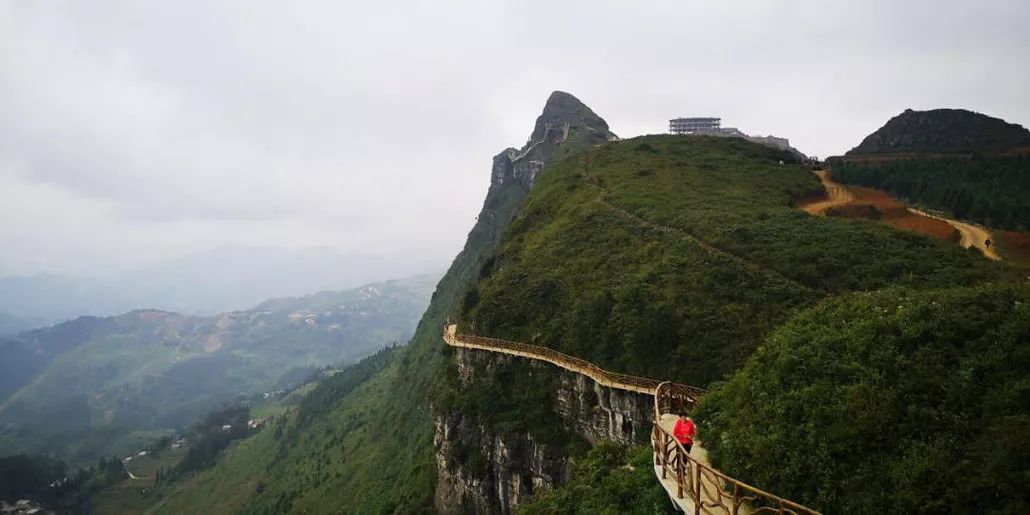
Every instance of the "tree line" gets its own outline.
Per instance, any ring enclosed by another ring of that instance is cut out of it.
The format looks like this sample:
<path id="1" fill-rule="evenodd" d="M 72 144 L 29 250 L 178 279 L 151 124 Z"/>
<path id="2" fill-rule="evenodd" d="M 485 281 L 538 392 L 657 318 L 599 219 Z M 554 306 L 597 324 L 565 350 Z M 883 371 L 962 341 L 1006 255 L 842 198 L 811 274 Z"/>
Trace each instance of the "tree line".
<path id="1" fill-rule="evenodd" d="M 909 201 L 952 213 L 957 218 L 983 224 L 990 227 L 1012 230 L 1030 230 L 1030 156 L 992 156 L 974 155 L 970 158 L 912 158 L 876 163 L 849 162 L 842 160 L 830 160 L 828 164 L 835 179 L 841 182 L 877 188 Z"/>

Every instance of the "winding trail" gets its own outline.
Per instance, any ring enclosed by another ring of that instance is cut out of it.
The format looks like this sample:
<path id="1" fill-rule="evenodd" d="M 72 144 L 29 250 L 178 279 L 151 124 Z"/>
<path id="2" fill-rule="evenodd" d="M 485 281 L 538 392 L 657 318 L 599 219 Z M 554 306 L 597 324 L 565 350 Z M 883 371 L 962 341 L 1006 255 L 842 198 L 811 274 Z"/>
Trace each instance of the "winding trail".
<path id="1" fill-rule="evenodd" d="M 913 215 L 946 223 L 955 229 L 958 233 L 960 238 L 958 244 L 964 248 L 973 247 L 977 248 L 988 258 L 996 261 L 1003 259 L 996 252 L 993 244 L 995 240 L 989 230 L 980 226 L 957 220 L 936 215 L 914 208 L 906 207 L 907 212 Z M 826 191 L 827 195 L 826 199 L 799 204 L 797 207 L 813 215 L 825 215 L 829 209 L 862 202 L 848 187 L 831 179 L 828 170 L 818 170 L 813 172 L 818 176 Z M 991 246 L 986 245 L 988 240 L 993 241 Z"/>
<path id="2" fill-rule="evenodd" d="M 966 248 L 972 246 L 977 248 L 988 258 L 997 261 L 1003 259 L 995 252 L 994 241 L 990 232 L 985 228 L 965 222 L 938 216 L 919 210 L 909 207 L 909 211 L 919 215 L 943 221 L 955 228 L 960 233 L 960 238 L 959 245 Z M 988 240 L 992 240 L 992 246 L 986 245 Z"/>
<path id="3" fill-rule="evenodd" d="M 828 209 L 848 204 L 854 201 L 855 197 L 849 189 L 845 186 L 832 180 L 827 170 L 818 170 L 813 172 L 818 176 L 824 187 L 827 193 L 827 199 L 817 201 L 803 204 L 798 206 L 803 210 L 811 214 L 818 215 L 824 214 Z"/>
<path id="4" fill-rule="evenodd" d="M 752 271 L 765 276 L 778 282 L 787 283 L 803 290 L 814 291 L 818 290 L 792 279 L 773 269 L 742 256 L 729 252 L 702 238 L 684 229 L 669 226 L 656 223 L 636 215 L 625 209 L 610 202 L 607 191 L 599 186 L 593 185 L 601 190 L 601 195 L 595 200 L 625 219 L 653 230 L 686 240 L 700 247 L 711 254 L 724 258 Z"/>

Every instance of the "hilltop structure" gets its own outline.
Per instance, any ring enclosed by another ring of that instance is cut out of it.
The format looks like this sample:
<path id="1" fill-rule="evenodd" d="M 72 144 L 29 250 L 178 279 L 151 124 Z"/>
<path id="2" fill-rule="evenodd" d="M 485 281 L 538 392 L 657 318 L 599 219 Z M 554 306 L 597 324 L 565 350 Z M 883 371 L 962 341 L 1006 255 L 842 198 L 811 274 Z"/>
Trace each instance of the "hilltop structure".
<path id="1" fill-rule="evenodd" d="M 683 134 L 706 133 L 714 131 L 717 132 L 721 130 L 721 118 L 713 117 L 692 117 L 688 118 L 676 118 L 669 121 L 669 131 L 673 134 Z"/>
<path id="2" fill-rule="evenodd" d="M 809 157 L 791 146 L 787 138 L 782 138 L 771 135 L 767 136 L 756 136 L 747 134 L 734 127 L 721 127 L 721 117 L 682 117 L 669 120 L 669 133 L 679 135 L 703 135 L 721 137 L 738 137 L 767 146 L 789 151 L 796 155 L 801 161 L 818 161 L 813 157 Z"/>

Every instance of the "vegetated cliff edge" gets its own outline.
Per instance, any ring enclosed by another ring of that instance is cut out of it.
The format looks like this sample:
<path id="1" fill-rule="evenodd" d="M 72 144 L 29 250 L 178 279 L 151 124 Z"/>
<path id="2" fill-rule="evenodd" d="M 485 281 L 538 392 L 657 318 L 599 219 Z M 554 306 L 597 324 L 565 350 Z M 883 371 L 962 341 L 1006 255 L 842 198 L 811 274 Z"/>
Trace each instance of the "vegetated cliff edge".
<path id="1" fill-rule="evenodd" d="M 900 284 L 924 287 L 975 283 L 1006 275 L 1002 268 L 931 240 L 867 223 L 809 217 L 790 208 L 793 200 L 820 186 L 806 166 L 778 164 L 790 160 L 790 154 L 739 140 L 704 137 L 651 136 L 610 143 L 560 161 L 543 173 L 494 253 L 479 272 L 479 279 L 464 297 L 459 321 L 468 332 L 544 345 L 592 361 L 608 369 L 702 386 L 738 369 L 766 336 L 801 309 L 836 294 Z M 438 376 L 435 391 L 437 460 L 441 467 L 436 506 L 444 511 L 508 511 L 529 497 L 560 484 L 569 462 L 585 452 L 583 441 L 598 426 L 583 419 L 571 424 L 556 370 L 490 354 L 470 363 L 461 350 L 452 369 Z M 604 402 L 587 403 L 588 409 L 606 409 Z"/>

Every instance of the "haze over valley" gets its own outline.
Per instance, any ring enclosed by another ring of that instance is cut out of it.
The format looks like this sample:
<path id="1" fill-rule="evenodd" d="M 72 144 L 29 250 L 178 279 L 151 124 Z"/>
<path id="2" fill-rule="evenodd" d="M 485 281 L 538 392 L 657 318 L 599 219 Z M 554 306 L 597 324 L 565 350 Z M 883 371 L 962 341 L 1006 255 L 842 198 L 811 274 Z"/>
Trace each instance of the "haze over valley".
<path id="1" fill-rule="evenodd" d="M 1029 3 L 756 1 L 356 3 L 352 2 L 54 2 L 0 2 L 0 256 L 0 512 L 131 514 L 236 513 L 516 514 L 673 513 L 1027 513 L 1030 509 L 1030 134 Z"/>

